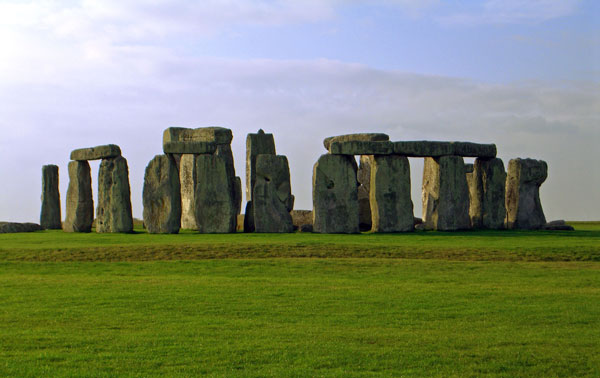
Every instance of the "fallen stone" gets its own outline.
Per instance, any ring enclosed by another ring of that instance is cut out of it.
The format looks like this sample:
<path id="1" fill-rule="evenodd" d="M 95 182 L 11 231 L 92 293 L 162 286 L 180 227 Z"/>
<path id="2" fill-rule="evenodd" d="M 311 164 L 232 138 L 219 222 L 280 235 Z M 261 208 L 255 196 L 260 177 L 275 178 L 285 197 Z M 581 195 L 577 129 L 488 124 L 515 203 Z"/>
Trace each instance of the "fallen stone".
<path id="1" fill-rule="evenodd" d="M 179 175 L 182 207 L 181 220 L 181 229 L 197 230 L 197 225 L 195 211 L 195 195 L 197 178 L 196 169 L 196 155 L 188 154 L 182 154 L 179 160 Z"/>
<path id="2" fill-rule="evenodd" d="M 493 144 L 480 144 L 468 142 L 451 142 L 429 141 L 399 141 L 393 143 L 393 153 L 399 155 L 410 157 L 432 157 L 451 156 L 474 157 L 492 158 L 496 156 L 496 146 Z"/>
<path id="3" fill-rule="evenodd" d="M 174 234 L 179 232 L 181 224 L 181 206 L 182 206 L 179 175 L 176 164 L 173 158 L 166 155 L 157 155 L 149 163 L 145 171 L 143 193 L 143 216 L 145 226 L 149 233 L 161 233 Z"/>
<path id="4" fill-rule="evenodd" d="M 544 230 L 559 231 L 574 231 L 574 228 L 566 223 L 564 220 L 557 220 L 546 223 L 543 227 Z"/>
<path id="5" fill-rule="evenodd" d="M 371 165 L 371 173 L 370 204 L 372 216 L 372 231 L 377 232 L 405 232 L 414 230 L 413 204 L 411 199 L 410 176 L 410 166 L 407 158 L 402 156 L 392 155 L 377 155 L 373 157 Z"/>
<path id="6" fill-rule="evenodd" d="M 68 165 L 69 182 L 66 199 L 66 218 L 63 224 L 63 231 L 68 232 L 90 232 L 94 218 L 94 207 L 92 193 L 90 167 L 88 161 L 71 161 Z"/>
<path id="7" fill-rule="evenodd" d="M 28 223 L 4 222 L 0 222 L 0 234 L 9 233 L 15 233 L 32 232 L 44 230 L 42 226 L 38 224 L 32 223 L 26 222 Z"/>
<path id="8" fill-rule="evenodd" d="M 426 225 L 424 223 L 420 223 L 415 225 L 415 231 L 424 231 L 428 230 Z"/>
<path id="9" fill-rule="evenodd" d="M 502 160 L 498 158 L 488 159 L 476 158 L 472 173 L 467 173 L 467 180 L 469 188 L 469 197 L 470 205 L 469 212 L 472 228 L 497 229 L 503 229 L 506 217 L 505 198 L 505 192 L 506 174 Z"/>
<path id="10" fill-rule="evenodd" d="M 222 156 L 212 155 L 197 155 L 196 161 L 195 213 L 198 232 L 203 233 L 232 233 L 236 231 L 237 214 L 233 196 L 232 197 L 234 183 L 232 177 L 228 175 L 226 161 Z"/>
<path id="11" fill-rule="evenodd" d="M 226 145 L 231 144 L 233 137 L 231 129 L 220 127 L 187 128 L 177 127 L 170 127 L 165 130 L 163 134 L 163 147 L 166 143 L 173 142 L 207 142 L 219 145 Z"/>
<path id="12" fill-rule="evenodd" d="M 70 157 L 71 160 L 79 161 L 96 160 L 121 156 L 121 151 L 119 146 L 112 144 L 104 145 L 88 148 L 77 149 L 71 152 Z"/>
<path id="13" fill-rule="evenodd" d="M 293 206 L 293 197 L 291 194 L 291 190 L 289 169 L 287 157 L 279 155 L 266 155 L 262 154 L 256 156 L 256 180 L 254 186 L 252 205 L 254 220 L 254 228 L 255 232 L 264 233 L 285 233 L 293 231 L 293 226 L 292 219 L 290 212 Z"/>
<path id="14" fill-rule="evenodd" d="M 541 185 L 547 178 L 547 165 L 545 161 L 530 159 L 522 159 L 518 158 L 509 161 L 506 185 L 506 227 L 510 229 L 538 229 L 543 227 L 546 223 L 546 221 L 541 204 L 539 194 L 539 189 Z"/>
<path id="15" fill-rule="evenodd" d="M 326 150 L 329 150 L 331 143 L 336 142 L 351 142 L 358 141 L 362 142 L 375 141 L 389 141 L 389 137 L 387 134 L 379 133 L 357 133 L 355 134 L 349 134 L 329 137 L 324 139 L 323 144 Z"/>
<path id="16" fill-rule="evenodd" d="M 329 150 L 330 154 L 341 155 L 385 155 L 393 153 L 393 143 L 388 141 L 348 141 L 346 142 L 331 142 Z"/>
<path id="17" fill-rule="evenodd" d="M 253 188 L 256 176 L 255 168 L 256 162 L 256 156 L 263 154 L 268 155 L 276 155 L 275 145 L 274 141 L 273 134 L 266 134 L 261 128 L 256 134 L 248 133 L 246 141 L 246 197 L 247 201 L 251 201 L 252 199 Z"/>
<path id="18" fill-rule="evenodd" d="M 359 233 L 359 228 L 357 188 L 357 167 L 355 159 L 351 156 L 325 154 L 320 157 L 313 169 L 313 231 L 320 233 Z"/>
<path id="19" fill-rule="evenodd" d="M 184 142 L 180 141 L 176 141 L 174 142 L 167 142 L 163 144 L 163 149 L 164 153 L 169 154 L 212 154 L 216 152 L 217 146 L 214 142 L 192 141 L 188 141 Z"/>
<path id="20" fill-rule="evenodd" d="M 46 165 L 42 167 L 42 199 L 40 222 L 41 227 L 45 229 L 62 229 L 61 212 L 59 186 L 59 168 L 55 165 Z"/>
<path id="21" fill-rule="evenodd" d="M 373 155 L 362 155 L 360 158 L 360 162 L 357 174 L 357 179 L 359 184 L 357 191 L 359 210 L 359 227 L 360 231 L 369 231 L 372 227 L 372 218 L 370 200 L 369 191 L 370 193 L 371 177 L 371 162 L 373 158 Z"/>
<path id="22" fill-rule="evenodd" d="M 99 233 L 129 233 L 133 231 L 133 223 L 128 168 L 127 160 L 124 157 L 120 156 L 115 158 L 103 159 L 100 165 L 98 176 L 98 203 L 96 211 L 96 231 Z"/>
<path id="23" fill-rule="evenodd" d="M 437 158 L 426 158 L 424 167 L 423 180 L 423 222 L 425 228 L 443 231 L 450 231 L 466 229 L 470 229 L 469 206 L 469 191 L 465 171 L 465 166 L 463 158 L 458 156 L 444 156 Z"/>

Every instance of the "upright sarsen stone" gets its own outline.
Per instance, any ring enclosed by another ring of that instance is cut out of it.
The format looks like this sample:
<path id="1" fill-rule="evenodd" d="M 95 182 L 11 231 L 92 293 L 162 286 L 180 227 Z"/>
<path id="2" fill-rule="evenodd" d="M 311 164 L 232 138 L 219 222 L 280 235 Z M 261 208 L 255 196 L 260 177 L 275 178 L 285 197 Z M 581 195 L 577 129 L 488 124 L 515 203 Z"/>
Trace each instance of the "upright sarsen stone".
<path id="1" fill-rule="evenodd" d="M 254 184 L 256 176 L 255 166 L 256 164 L 256 156 L 262 154 L 275 155 L 276 153 L 273 134 L 267 134 L 261 129 L 255 134 L 251 133 L 247 135 L 246 146 L 246 197 L 247 201 L 251 201 Z"/>
<path id="2" fill-rule="evenodd" d="M 197 230 L 197 226 L 195 212 L 195 194 L 197 178 L 196 169 L 196 159 L 197 155 L 189 154 L 184 154 L 180 156 L 179 165 L 179 173 L 181 196 L 181 228 L 186 229 Z"/>
<path id="3" fill-rule="evenodd" d="M 40 222 L 41 227 L 45 229 L 62 229 L 61 216 L 60 198 L 59 189 L 59 170 L 57 165 L 46 165 L 42 167 L 42 199 Z"/>
<path id="4" fill-rule="evenodd" d="M 396 155 L 375 155 L 372 160 L 371 169 L 371 173 L 370 204 L 372 216 L 372 231 L 377 232 L 400 232 L 413 231 L 414 227 L 413 204 L 411 199 L 410 178 L 410 169 L 408 158 Z"/>
<path id="5" fill-rule="evenodd" d="M 321 233 L 359 233 L 359 226 L 357 187 L 357 165 L 353 156 L 324 154 L 320 157 L 313 169 L 313 231 Z"/>
<path id="6" fill-rule="evenodd" d="M 541 204 L 539 194 L 539 189 L 541 185 L 547 178 L 547 166 L 546 161 L 530 159 L 522 159 L 518 158 L 509 161 L 507 178 L 506 183 L 506 226 L 510 229 L 538 229 L 545 225 L 546 221 Z"/>
<path id="7" fill-rule="evenodd" d="M 360 163 L 358 169 L 357 178 L 359 185 L 357 189 L 359 212 L 359 227 L 361 231 L 369 231 L 372 227 L 372 218 L 370 200 L 371 170 L 373 155 L 362 155 L 360 158 Z"/>
<path id="8" fill-rule="evenodd" d="M 234 178 L 228 175 L 226 161 L 223 157 L 216 155 L 198 155 L 196 158 L 196 173 L 197 179 L 195 193 L 195 211 L 197 227 L 198 231 L 202 233 L 231 233 L 236 231 L 237 213 L 237 208 L 232 197 L 234 182 Z"/>
<path id="9" fill-rule="evenodd" d="M 506 215 L 505 200 L 505 190 L 506 174 L 502 160 L 498 158 L 489 159 L 481 158 L 477 158 L 472 168 L 472 172 L 466 175 L 469 187 L 470 206 L 469 213 L 471 220 L 471 225 L 473 228 L 496 229 L 503 229 Z"/>
<path id="10" fill-rule="evenodd" d="M 285 156 L 277 155 L 261 155 L 256 156 L 256 178 L 255 180 L 251 206 L 253 213 L 254 231 L 267 233 L 285 233 L 293 231 L 293 224 L 290 212 L 293 207 L 294 198 L 291 193 L 290 177 L 288 161 Z"/>
<path id="11" fill-rule="evenodd" d="M 469 193 L 465 171 L 464 158 L 457 156 L 444 156 L 437 158 L 425 158 L 422 193 L 423 209 L 423 222 L 426 228 L 444 231 L 450 231 L 470 228 L 469 207 Z"/>
<path id="12" fill-rule="evenodd" d="M 90 166 L 87 161 L 72 161 L 68 163 L 69 183 L 66 199 L 66 218 L 62 228 L 66 232 L 90 232 L 91 230 L 94 217 L 94 209 L 92 192 Z"/>
<path id="13" fill-rule="evenodd" d="M 98 176 L 98 203 L 96 213 L 96 231 L 100 233 L 128 233 L 133 231 L 133 220 L 131 206 L 131 200 L 127 161 L 124 157 L 120 156 L 115 158 L 103 159 L 100 165 Z"/>
<path id="14" fill-rule="evenodd" d="M 179 176 L 176 164 L 172 157 L 164 155 L 157 155 L 149 163 L 145 171 L 143 193 L 143 217 L 145 226 L 149 233 L 178 233 L 180 229 L 181 219 L 181 201 Z"/>

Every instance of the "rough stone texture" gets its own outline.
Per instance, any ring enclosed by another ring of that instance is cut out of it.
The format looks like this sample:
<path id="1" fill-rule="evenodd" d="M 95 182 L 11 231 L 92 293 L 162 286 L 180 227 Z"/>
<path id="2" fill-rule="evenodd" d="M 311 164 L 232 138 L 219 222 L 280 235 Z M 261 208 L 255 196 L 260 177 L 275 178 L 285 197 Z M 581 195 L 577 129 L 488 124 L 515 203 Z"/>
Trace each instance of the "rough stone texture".
<path id="1" fill-rule="evenodd" d="M 238 214 L 237 217 L 236 232 L 243 232 L 244 230 L 244 228 L 245 214 Z"/>
<path id="2" fill-rule="evenodd" d="M 323 144 L 326 150 L 329 150 L 331 143 L 336 142 L 344 142 L 359 141 L 363 142 L 374 141 L 389 141 L 389 137 L 387 134 L 379 133 L 357 133 L 355 134 L 349 134 L 329 137 L 324 139 Z"/>
<path id="3" fill-rule="evenodd" d="M 260 154 L 272 155 L 276 155 L 275 145 L 274 141 L 273 134 L 266 134 L 261 128 L 256 134 L 248 133 L 246 141 L 246 197 L 247 201 L 252 201 L 252 196 L 253 188 L 256 176 L 255 168 L 256 160 L 256 156 Z"/>
<path id="4" fill-rule="evenodd" d="M 188 141 L 184 142 L 180 141 L 173 142 L 167 142 L 163 144 L 163 152 L 170 154 L 210 154 L 215 153 L 217 148 L 217 144 L 211 142 L 197 141 Z"/>
<path id="5" fill-rule="evenodd" d="M 370 204 L 372 216 L 372 231 L 377 232 L 405 232 L 414 230 L 413 204 L 411 198 L 410 175 L 410 166 L 407 158 L 402 156 L 392 155 L 377 155 L 373 157 L 371 165 L 371 173 Z"/>
<path id="6" fill-rule="evenodd" d="M 0 234 L 5 233 L 13 233 L 32 232 L 44 230 L 42 226 L 38 224 L 26 222 L 28 223 L 3 222 L 0 222 Z"/>
<path id="7" fill-rule="evenodd" d="M 426 158 L 424 167 L 422 196 L 423 206 L 423 221 L 426 228 L 444 231 L 450 231 L 470 228 L 469 207 L 469 191 L 465 171 L 465 166 L 463 158 L 458 156 L 444 156 L 437 158 Z"/>
<path id="8" fill-rule="evenodd" d="M 289 213 L 292 217 L 292 222 L 294 226 L 299 228 L 303 225 L 309 224 L 312 225 L 313 218 L 312 211 L 313 210 L 293 210 Z"/>
<path id="9" fill-rule="evenodd" d="M 175 160 L 171 157 L 164 155 L 156 155 L 149 163 L 145 171 L 143 193 L 143 217 L 145 226 L 149 233 L 178 233 L 181 225 L 181 209 L 182 203 L 181 199 L 179 175 Z"/>
<path id="10" fill-rule="evenodd" d="M 232 190 L 232 195 L 234 199 L 234 203 L 236 204 L 236 214 L 240 214 L 241 210 L 242 193 L 241 184 L 241 179 L 235 176 L 235 172 L 234 161 L 232 150 L 230 144 L 221 144 L 223 145 L 218 145 L 215 154 L 222 157 L 225 160 L 227 173 L 231 178 L 233 183 Z"/>
<path id="11" fill-rule="evenodd" d="M 302 224 L 298 229 L 299 232 L 313 232 L 313 225 L 311 224 Z"/>
<path id="12" fill-rule="evenodd" d="M 530 159 L 518 159 L 509 160 L 506 184 L 506 226 L 510 229 L 538 229 L 545 225 L 546 221 L 541 204 L 539 194 L 539 189 L 541 185 L 547 178 L 547 165 L 545 161 Z"/>
<path id="13" fill-rule="evenodd" d="M 105 145 L 88 148 L 77 149 L 71 152 L 70 157 L 71 160 L 79 161 L 96 160 L 107 158 L 112 158 L 116 157 L 121 156 L 121 151 L 119 146 L 112 144 L 108 144 L 110 145 Z"/>
<path id="14" fill-rule="evenodd" d="M 46 165 L 42 167 L 42 194 L 41 199 L 42 203 L 41 207 L 40 224 L 43 229 L 62 229 L 61 212 L 59 186 L 59 168 L 55 165 Z"/>
<path id="15" fill-rule="evenodd" d="M 393 143 L 388 141 L 348 141 L 344 142 L 331 142 L 329 150 L 330 154 L 349 155 L 372 155 L 374 154 L 385 155 L 393 153 Z"/>
<path id="16" fill-rule="evenodd" d="M 393 142 L 393 153 L 396 154 L 411 157 L 431 157 L 452 156 L 473 157 L 494 158 L 496 155 L 496 146 L 493 144 L 480 144 L 468 142 L 451 142 L 429 141 L 401 141 L 397 142 Z"/>
<path id="17" fill-rule="evenodd" d="M 181 221 L 181 228 L 193 230 L 197 230 L 197 226 L 195 212 L 195 189 L 197 180 L 196 169 L 196 155 L 188 154 L 182 154 L 179 160 L 179 174 L 182 206 Z"/>
<path id="18" fill-rule="evenodd" d="M 362 155 L 360 158 L 360 162 L 357 175 L 359 186 L 357 190 L 359 209 L 359 227 L 361 231 L 369 231 L 372 227 L 372 218 L 370 200 L 369 196 L 371 179 L 371 162 L 374 156 L 370 155 Z"/>
<path id="19" fill-rule="evenodd" d="M 474 163 L 472 173 L 466 173 L 466 176 L 469 188 L 469 197 L 470 205 L 469 212 L 472 228 L 499 229 L 503 229 L 506 215 L 505 202 L 505 190 L 506 174 L 502 160 L 498 158 L 489 159 L 477 158 Z"/>
<path id="20" fill-rule="evenodd" d="M 564 220 L 557 220 L 546 223 L 543 227 L 544 230 L 557 231 L 574 231 L 574 228 L 566 223 Z"/>
<path id="21" fill-rule="evenodd" d="M 294 198 L 291 193 L 290 177 L 288 161 L 285 156 L 277 155 L 266 155 L 262 154 L 256 156 L 256 178 L 254 186 L 252 204 L 254 227 L 255 232 L 268 233 L 284 233 L 293 231 L 293 225 L 290 213 L 293 207 Z"/>
<path id="22" fill-rule="evenodd" d="M 241 178 L 235 175 L 234 180 L 234 202 L 236 209 L 236 214 L 241 214 L 242 198 L 242 187 Z"/>
<path id="23" fill-rule="evenodd" d="M 198 231 L 202 233 L 232 233 L 236 231 L 237 214 L 233 196 L 234 178 L 228 175 L 226 161 L 222 156 L 212 155 L 197 155 L 196 160 L 195 211 L 197 227 Z"/>
<path id="24" fill-rule="evenodd" d="M 169 142 L 211 142 L 219 145 L 224 144 L 226 145 L 231 143 L 233 136 L 231 129 L 220 127 L 187 128 L 175 127 L 170 127 L 165 130 L 163 134 L 163 145 Z"/>
<path id="25" fill-rule="evenodd" d="M 96 231 L 99 233 L 128 233 L 133 231 L 133 222 L 129 178 L 127 161 L 124 157 L 120 156 L 116 158 L 103 159 L 100 165 L 98 176 L 98 202 L 96 212 Z"/>
<path id="26" fill-rule="evenodd" d="M 359 233 L 359 228 L 357 185 L 357 167 L 355 159 L 351 156 L 325 154 L 320 157 L 313 169 L 313 231 L 320 233 Z"/>
<path id="27" fill-rule="evenodd" d="M 90 232 L 94 218 L 94 208 L 92 192 L 90 167 L 88 161 L 72 161 L 68 163 L 69 182 L 66 199 L 66 218 L 62 228 L 66 232 Z"/>

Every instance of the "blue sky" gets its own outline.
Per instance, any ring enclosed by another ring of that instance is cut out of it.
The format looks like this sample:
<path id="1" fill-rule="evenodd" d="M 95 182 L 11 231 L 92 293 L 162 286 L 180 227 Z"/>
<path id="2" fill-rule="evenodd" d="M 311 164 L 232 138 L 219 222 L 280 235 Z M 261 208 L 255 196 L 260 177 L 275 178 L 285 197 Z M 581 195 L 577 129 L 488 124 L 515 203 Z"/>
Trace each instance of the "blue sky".
<path id="1" fill-rule="evenodd" d="M 216 125 L 232 128 L 234 135 L 233 147 L 237 173 L 244 179 L 245 137 L 261 128 L 274 134 L 278 153 L 288 156 L 297 209 L 311 208 L 312 165 L 324 151 L 321 139 L 336 134 L 371 131 L 388 133 L 393 140 L 463 140 L 497 144 L 499 157 L 507 164 L 510 158 L 529 157 L 547 160 L 550 174 L 541 190 L 542 201 L 548 219 L 600 219 L 600 170 L 591 163 L 599 160 L 600 133 L 600 2 L 588 0 L 484 0 L 480 1 L 404 0 L 270 0 L 140 1 L 134 0 L 0 1 L 0 162 L 0 220 L 36 221 L 39 215 L 42 164 L 59 164 L 63 205 L 68 181 L 67 167 L 70 150 L 107 143 L 119 144 L 129 162 L 134 216 L 142 217 L 141 196 L 144 167 L 161 149 L 162 130 L 171 126 L 196 127 Z M 421 159 L 410 159 L 415 215 L 420 215 Z"/>

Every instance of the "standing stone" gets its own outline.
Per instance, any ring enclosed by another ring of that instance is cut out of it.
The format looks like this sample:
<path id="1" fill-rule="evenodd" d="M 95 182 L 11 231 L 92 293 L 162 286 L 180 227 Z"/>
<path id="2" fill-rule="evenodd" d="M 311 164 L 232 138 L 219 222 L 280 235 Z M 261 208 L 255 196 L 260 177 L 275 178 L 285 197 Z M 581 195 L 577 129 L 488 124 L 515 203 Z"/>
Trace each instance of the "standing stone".
<path id="1" fill-rule="evenodd" d="M 285 233 L 293 231 L 293 224 L 290 212 L 293 207 L 294 198 L 291 193 L 290 177 L 288 161 L 285 156 L 277 155 L 266 155 L 262 154 L 256 156 L 256 177 L 254 185 L 252 205 L 254 226 L 255 232 Z"/>
<path id="2" fill-rule="evenodd" d="M 66 218 L 62 228 L 66 232 L 90 232 L 94 218 L 94 209 L 92 192 L 90 166 L 87 161 L 72 161 L 68 163 L 69 183 L 66 199 Z"/>
<path id="3" fill-rule="evenodd" d="M 196 174 L 195 211 L 197 227 L 199 232 L 204 233 L 230 233 L 235 232 L 237 219 L 236 207 L 232 194 L 233 178 L 228 175 L 226 161 L 223 157 L 216 155 L 198 155 L 196 158 Z"/>
<path id="4" fill-rule="evenodd" d="M 222 157 L 225 160 L 227 173 L 230 177 L 233 183 L 232 188 L 232 195 L 234 199 L 234 203 L 236 206 L 236 214 L 240 214 L 241 210 L 242 193 L 241 190 L 241 179 L 235 176 L 235 172 L 234 161 L 232 150 L 230 144 L 222 144 L 217 146 L 215 154 Z"/>
<path id="5" fill-rule="evenodd" d="M 467 179 L 469 187 L 470 206 L 469 213 L 471 220 L 471 225 L 473 228 L 496 229 L 503 229 L 506 215 L 505 202 L 505 190 L 506 174 L 502 160 L 498 158 L 489 159 L 481 158 L 477 158 L 474 163 L 472 173 L 467 173 Z"/>
<path id="6" fill-rule="evenodd" d="M 395 155 L 374 155 L 371 167 L 371 179 L 370 200 L 372 216 L 372 231 L 377 232 L 405 232 L 414 230 L 413 204 L 411 199 L 410 176 L 410 167 L 407 157 Z"/>
<path id="7" fill-rule="evenodd" d="M 103 159 L 100 165 L 98 177 L 98 203 L 96 213 L 96 231 L 100 233 L 128 233 L 133 231 L 133 222 L 127 160 L 124 157 L 120 156 L 115 158 Z"/>
<path id="8" fill-rule="evenodd" d="M 179 175 L 180 183 L 182 208 L 181 213 L 181 228 L 186 229 L 197 230 L 197 225 L 195 213 L 195 194 L 197 178 L 196 169 L 196 155 L 190 154 L 182 154 L 179 160 Z"/>
<path id="9" fill-rule="evenodd" d="M 149 163 L 145 171 L 143 193 L 143 217 L 145 226 L 149 233 L 179 233 L 181 222 L 181 201 L 179 175 L 176 164 L 173 158 L 165 155 L 157 155 Z"/>
<path id="10" fill-rule="evenodd" d="M 276 154 L 273 134 L 267 134 L 261 129 L 255 134 L 248 133 L 246 143 L 246 197 L 247 201 L 251 201 L 254 184 L 256 176 L 255 166 L 256 162 L 256 156 L 260 154 L 265 154 L 274 155 Z"/>
<path id="11" fill-rule="evenodd" d="M 359 233 L 359 228 L 357 185 L 357 165 L 353 156 L 324 154 L 320 157 L 313 169 L 313 231 L 320 233 Z"/>
<path id="12" fill-rule="evenodd" d="M 547 178 L 547 166 L 546 161 L 530 159 L 513 159 L 509 161 L 507 178 L 506 183 L 506 226 L 510 229 L 538 229 L 545 225 L 546 221 L 541 204 L 539 194 L 539 189 L 541 185 Z"/>
<path id="13" fill-rule="evenodd" d="M 369 231 L 372 227 L 372 218 L 370 200 L 371 167 L 373 156 L 371 155 L 362 155 L 360 158 L 360 163 L 358 169 L 357 178 L 359 185 L 357 190 L 359 209 L 359 227 L 361 231 Z"/>
<path id="14" fill-rule="evenodd" d="M 465 171 L 464 158 L 457 156 L 443 156 L 438 158 L 425 158 L 422 195 L 424 223 L 426 228 L 444 231 L 452 231 L 470 228 L 469 207 L 469 193 Z"/>
<path id="15" fill-rule="evenodd" d="M 41 227 L 45 229 L 62 229 L 59 187 L 59 170 L 57 165 L 45 165 L 42 169 L 42 202 L 40 220 Z"/>
<path id="16" fill-rule="evenodd" d="M 239 215 L 241 214 L 242 198 L 242 186 L 241 179 L 239 176 L 235 176 L 234 179 L 234 203 L 236 207 L 236 214 Z"/>

